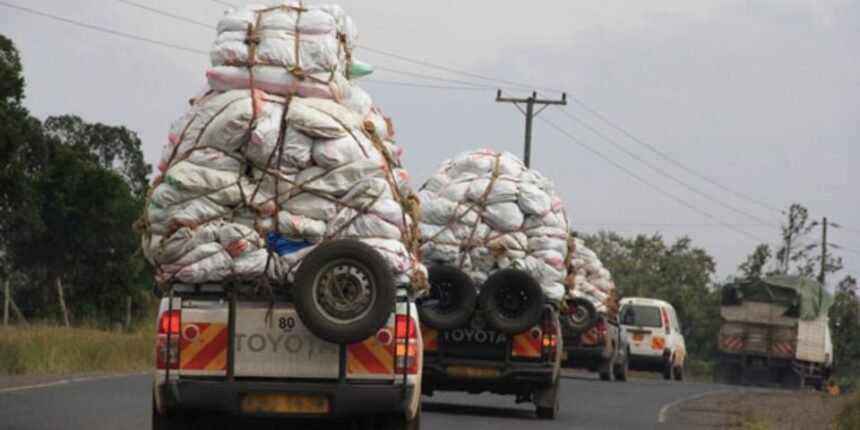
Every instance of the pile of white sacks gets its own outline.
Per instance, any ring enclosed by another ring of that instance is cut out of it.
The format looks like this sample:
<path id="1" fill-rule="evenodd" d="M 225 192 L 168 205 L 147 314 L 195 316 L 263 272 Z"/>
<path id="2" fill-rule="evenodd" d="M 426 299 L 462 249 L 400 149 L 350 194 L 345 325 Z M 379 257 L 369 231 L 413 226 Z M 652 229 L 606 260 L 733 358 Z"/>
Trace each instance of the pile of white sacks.
<path id="1" fill-rule="evenodd" d="M 610 271 L 605 268 L 599 258 L 591 249 L 587 248 L 582 239 L 574 238 L 573 258 L 571 264 L 574 270 L 574 286 L 569 292 L 570 297 L 589 299 L 594 305 L 598 312 L 607 313 L 617 311 L 615 287 Z"/>
<path id="2" fill-rule="evenodd" d="M 507 268 L 517 268 L 527 271 L 540 283 L 548 300 L 556 303 L 564 297 L 566 288 L 562 284 L 567 275 L 568 249 L 568 220 L 561 200 L 554 194 L 552 182 L 537 172 L 528 168 L 516 157 L 509 153 L 496 153 L 489 150 L 479 150 L 459 154 L 454 159 L 444 162 L 439 170 L 424 184 L 419 192 L 422 213 L 420 223 L 424 261 L 426 265 L 442 264 L 458 266 L 469 274 L 476 286 L 480 286 L 494 271 Z"/>
<path id="3" fill-rule="evenodd" d="M 160 283 L 207 283 L 231 279 L 246 281 L 265 279 L 288 283 L 302 259 L 320 242 L 335 238 L 356 238 L 378 250 L 386 258 L 399 284 L 426 278 L 426 270 L 416 256 L 418 249 L 417 227 L 411 223 L 416 210 L 407 172 L 400 167 L 401 149 L 394 144 L 391 124 L 372 103 L 370 97 L 348 79 L 356 28 L 340 7 L 285 4 L 272 7 L 248 7 L 227 11 L 217 26 L 218 35 L 211 56 L 213 66 L 207 73 L 210 89 L 192 101 L 191 109 L 173 124 L 142 224 L 144 254 L 156 267 Z"/>

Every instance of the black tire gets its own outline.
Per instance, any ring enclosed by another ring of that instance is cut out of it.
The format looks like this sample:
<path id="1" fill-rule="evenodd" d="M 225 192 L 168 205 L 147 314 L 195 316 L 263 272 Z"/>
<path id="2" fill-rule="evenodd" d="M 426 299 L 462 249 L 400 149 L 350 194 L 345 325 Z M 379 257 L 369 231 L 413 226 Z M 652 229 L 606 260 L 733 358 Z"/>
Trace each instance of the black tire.
<path id="1" fill-rule="evenodd" d="M 178 415 L 168 415 L 159 413 L 156 406 L 154 397 L 153 395 L 152 408 L 152 413 L 151 424 L 152 430 L 188 430 L 192 429 L 192 424 L 187 417 Z"/>
<path id="2" fill-rule="evenodd" d="M 394 308 L 395 298 L 394 278 L 384 258 L 370 246 L 355 240 L 334 240 L 320 245 L 305 257 L 296 273 L 294 291 L 294 300 L 297 314 L 312 333 L 321 338 L 332 343 L 347 344 L 363 340 L 373 335 L 386 323 Z"/>
<path id="3" fill-rule="evenodd" d="M 476 289 L 470 277 L 460 269 L 450 266 L 438 265 L 430 268 L 428 272 L 431 288 L 428 296 L 418 301 L 418 312 L 421 323 L 437 330 L 450 330 L 461 327 L 467 323 L 474 313 L 478 297 Z"/>
<path id="4" fill-rule="evenodd" d="M 613 371 L 615 380 L 622 382 L 626 382 L 629 370 L 629 349 L 625 354 L 625 358 L 621 364 L 616 364 L 616 365 Z"/>
<path id="5" fill-rule="evenodd" d="M 485 321 L 490 328 L 500 333 L 511 335 L 523 332 L 537 324 L 543 313 L 545 298 L 541 288 L 537 281 L 527 273 L 519 270 L 511 269 L 505 269 L 492 274 L 483 285 L 477 301 Z"/>
<path id="6" fill-rule="evenodd" d="M 552 386 L 536 390 L 533 394 L 533 397 L 535 405 L 536 415 L 539 419 L 548 420 L 554 420 L 560 409 L 559 393 L 559 380 L 557 379 Z"/>
<path id="7" fill-rule="evenodd" d="M 675 381 L 679 381 L 679 382 L 684 380 L 684 371 L 683 367 L 677 367 L 673 369 L 673 376 Z"/>
<path id="8" fill-rule="evenodd" d="M 420 430 L 421 424 L 421 408 L 419 404 L 419 408 L 415 416 L 410 420 L 401 414 L 391 416 L 387 424 L 384 428 L 386 430 Z"/>
<path id="9" fill-rule="evenodd" d="M 674 360 L 670 357 L 668 361 L 664 364 L 663 373 L 663 378 L 666 380 L 672 380 L 673 376 L 673 368 L 672 364 Z"/>
<path id="10" fill-rule="evenodd" d="M 601 364 L 599 368 L 599 377 L 601 381 L 611 381 L 612 373 L 614 369 L 614 361 L 615 357 L 611 357 L 604 360 Z"/>
<path id="11" fill-rule="evenodd" d="M 597 322 L 597 314 L 596 309 L 591 301 L 583 298 L 576 298 L 567 300 L 568 311 L 563 314 L 563 321 L 569 332 L 574 335 L 578 335 L 590 329 Z"/>

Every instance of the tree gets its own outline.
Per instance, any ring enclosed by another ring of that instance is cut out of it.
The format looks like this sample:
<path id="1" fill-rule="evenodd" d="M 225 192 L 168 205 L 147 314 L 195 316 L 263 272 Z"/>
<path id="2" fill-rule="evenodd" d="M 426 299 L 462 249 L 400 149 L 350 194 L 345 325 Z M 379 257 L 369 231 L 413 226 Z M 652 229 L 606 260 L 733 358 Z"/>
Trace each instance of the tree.
<path id="1" fill-rule="evenodd" d="M 83 158 L 104 168 L 115 171 L 122 176 L 129 185 L 134 196 L 139 199 L 144 198 L 148 188 L 148 175 L 152 167 L 145 163 L 141 147 L 141 142 L 137 134 L 124 127 L 109 126 L 101 123 L 87 123 L 77 116 L 67 115 L 50 117 L 45 121 L 44 126 L 48 135 L 78 152 Z"/>
<path id="2" fill-rule="evenodd" d="M 772 255 L 769 245 L 762 244 L 757 246 L 753 253 L 746 258 L 748 259 L 737 268 L 741 274 L 742 278 L 749 279 L 756 279 L 761 278 L 764 273 L 765 266 Z"/>
<path id="3" fill-rule="evenodd" d="M 860 301 L 857 296 L 857 279 L 847 275 L 837 286 L 833 304 L 830 309 L 829 313 L 834 350 L 834 362 L 837 372 L 844 374 L 860 373 L 860 344 L 857 340 L 860 336 Z"/>
<path id="4" fill-rule="evenodd" d="M 775 255 L 771 254 L 770 246 L 763 244 L 758 245 L 755 249 L 738 268 L 739 277 L 748 278 L 754 278 L 761 277 L 764 272 L 769 275 L 778 274 L 789 274 L 810 277 L 816 277 L 821 267 L 821 254 L 822 250 L 818 239 L 810 236 L 814 229 L 820 225 L 817 221 L 810 221 L 807 208 L 796 203 L 790 206 L 788 211 L 783 213 L 787 216 L 786 223 L 781 227 L 782 233 L 781 245 L 776 249 Z M 843 266 L 841 257 L 827 253 L 824 264 L 825 273 L 835 273 L 841 270 Z"/>
<path id="5" fill-rule="evenodd" d="M 143 288 L 142 278 L 144 266 L 140 257 L 136 255 L 138 240 L 131 227 L 141 210 L 141 205 L 131 194 L 128 186 L 120 176 L 113 172 L 92 164 L 81 158 L 73 149 L 55 142 L 50 162 L 36 180 L 36 190 L 40 198 L 38 214 L 42 228 L 23 231 L 10 246 L 10 254 L 16 265 L 26 271 L 31 278 L 55 289 L 61 314 L 67 325 L 70 318 L 98 317 L 112 319 L 123 314 L 123 304 L 127 295 Z M 71 310 L 67 312 L 64 297 L 65 286 L 70 286 L 68 300 Z"/>
<path id="6" fill-rule="evenodd" d="M 601 232 L 595 235 L 583 237 L 587 245 L 599 256 L 605 267 L 611 271 L 617 288 L 622 296 L 635 296 L 655 298 L 665 300 L 673 304 L 683 325 L 689 329 L 687 336 L 689 352 L 699 358 L 709 357 L 715 349 L 715 335 L 718 319 L 718 297 L 710 286 L 715 270 L 715 261 L 705 250 L 693 246 L 689 237 L 683 237 L 670 244 L 665 243 L 661 235 L 656 234 L 651 236 L 641 235 L 631 238 L 625 238 L 613 232 Z"/>

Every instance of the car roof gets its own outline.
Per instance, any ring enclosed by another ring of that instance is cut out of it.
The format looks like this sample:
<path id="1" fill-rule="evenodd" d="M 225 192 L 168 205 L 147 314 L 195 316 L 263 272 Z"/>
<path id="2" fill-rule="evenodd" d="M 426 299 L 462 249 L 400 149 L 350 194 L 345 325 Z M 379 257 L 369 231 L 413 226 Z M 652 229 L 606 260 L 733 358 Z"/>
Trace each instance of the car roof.
<path id="1" fill-rule="evenodd" d="M 665 301 L 657 299 L 650 298 L 634 297 L 628 297 L 621 300 L 621 305 L 630 304 L 634 305 L 657 306 L 663 306 L 668 307 L 674 309 L 672 305 Z"/>

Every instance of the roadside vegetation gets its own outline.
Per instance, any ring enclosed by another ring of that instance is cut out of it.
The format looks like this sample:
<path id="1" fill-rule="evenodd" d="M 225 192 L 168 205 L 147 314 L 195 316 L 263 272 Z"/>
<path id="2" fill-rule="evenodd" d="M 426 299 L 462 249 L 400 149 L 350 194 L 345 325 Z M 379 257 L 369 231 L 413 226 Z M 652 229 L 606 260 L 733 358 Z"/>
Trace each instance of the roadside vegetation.
<path id="1" fill-rule="evenodd" d="M 841 410 L 837 415 L 834 422 L 836 430 L 860 430 L 860 389 L 854 388 L 853 393 L 845 397 Z"/>
<path id="2" fill-rule="evenodd" d="M 151 325 L 147 324 L 131 331 L 82 328 L 67 328 L 55 325 L 37 325 L 0 328 L 0 375 L 31 374 L 60 374 L 105 371 L 125 371 L 145 369 L 152 366 L 154 338 Z"/>

